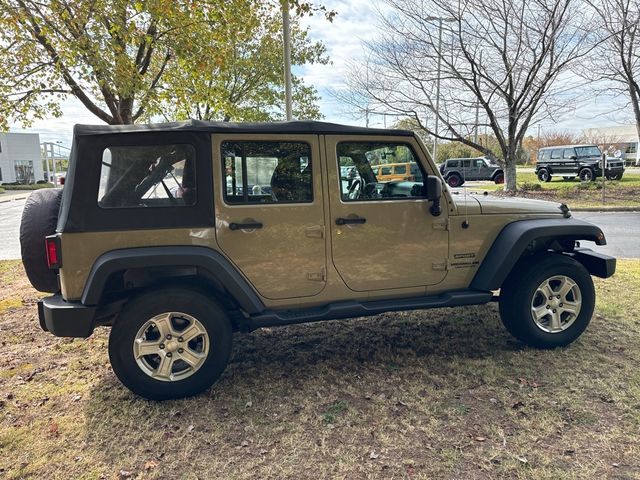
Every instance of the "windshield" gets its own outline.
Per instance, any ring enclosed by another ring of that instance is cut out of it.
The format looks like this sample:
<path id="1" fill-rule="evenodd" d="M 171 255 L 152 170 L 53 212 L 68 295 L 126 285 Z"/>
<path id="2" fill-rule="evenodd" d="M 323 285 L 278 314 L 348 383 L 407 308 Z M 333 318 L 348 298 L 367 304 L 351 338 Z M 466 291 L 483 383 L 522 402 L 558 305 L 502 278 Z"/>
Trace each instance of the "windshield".
<path id="1" fill-rule="evenodd" d="M 601 152 L 597 146 L 588 146 L 584 147 L 576 147 L 575 149 L 578 157 L 597 157 L 601 156 Z"/>

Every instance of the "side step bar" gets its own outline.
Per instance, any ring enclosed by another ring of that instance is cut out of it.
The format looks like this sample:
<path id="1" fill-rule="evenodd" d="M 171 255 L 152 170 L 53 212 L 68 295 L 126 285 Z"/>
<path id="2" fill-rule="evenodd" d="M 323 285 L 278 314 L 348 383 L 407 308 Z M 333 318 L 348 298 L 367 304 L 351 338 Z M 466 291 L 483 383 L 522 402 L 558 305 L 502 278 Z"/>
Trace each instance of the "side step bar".
<path id="1" fill-rule="evenodd" d="M 400 311 L 482 304 L 492 301 L 494 295 L 490 292 L 468 290 L 448 292 L 438 295 L 410 298 L 371 301 L 367 302 L 347 301 L 334 303 L 323 307 L 294 310 L 267 310 L 261 313 L 244 320 L 244 326 L 249 332 L 259 328 L 267 327 L 280 326 L 310 322 L 369 316 L 391 311 Z"/>

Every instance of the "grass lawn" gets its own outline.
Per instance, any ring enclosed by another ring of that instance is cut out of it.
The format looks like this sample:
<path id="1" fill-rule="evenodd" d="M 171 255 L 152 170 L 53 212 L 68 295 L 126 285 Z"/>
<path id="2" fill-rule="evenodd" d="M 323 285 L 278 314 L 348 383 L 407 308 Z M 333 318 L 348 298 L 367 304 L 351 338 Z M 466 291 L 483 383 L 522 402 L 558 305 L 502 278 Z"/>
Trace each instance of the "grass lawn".
<path id="1" fill-rule="evenodd" d="M 556 176 L 549 182 L 539 182 L 534 172 L 517 172 L 518 197 L 533 198 L 566 203 L 571 207 L 602 207 L 602 196 L 601 181 L 597 181 L 585 184 L 576 179 L 569 181 L 565 181 L 560 177 Z M 605 206 L 611 207 L 616 206 L 640 206 L 640 173 L 632 173 L 626 172 L 620 181 L 605 181 Z M 502 185 L 488 184 L 478 188 L 484 190 L 494 191 L 499 194 L 503 187 Z"/>
<path id="2" fill-rule="evenodd" d="M 138 398 L 121 386 L 108 365 L 106 328 L 86 340 L 58 339 L 39 330 L 35 303 L 39 295 L 29 287 L 18 262 L 0 262 L 0 477 L 9 479 L 130 478 L 186 479 L 375 478 L 522 478 L 533 479 L 640 478 L 640 326 L 640 260 L 622 260 L 614 278 L 596 282 L 599 295 L 596 314 L 584 335 L 570 347 L 546 352 L 527 348 L 510 337 L 499 322 L 496 305 L 389 314 L 363 319 L 276 328 L 236 335 L 233 359 L 220 381 L 208 392 L 191 399 L 155 403 Z"/>

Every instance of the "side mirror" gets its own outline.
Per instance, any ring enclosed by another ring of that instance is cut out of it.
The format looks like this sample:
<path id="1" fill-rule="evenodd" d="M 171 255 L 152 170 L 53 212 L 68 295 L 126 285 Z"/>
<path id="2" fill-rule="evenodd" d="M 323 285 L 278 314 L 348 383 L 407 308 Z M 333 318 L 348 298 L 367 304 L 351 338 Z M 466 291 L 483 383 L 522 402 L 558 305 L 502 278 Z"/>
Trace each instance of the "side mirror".
<path id="1" fill-rule="evenodd" d="M 440 205 L 440 198 L 442 194 L 442 188 L 443 188 L 441 180 L 436 176 L 428 176 L 424 185 L 425 189 L 426 196 L 428 200 L 433 202 L 430 208 L 430 211 L 433 216 L 439 216 L 442 212 Z"/>

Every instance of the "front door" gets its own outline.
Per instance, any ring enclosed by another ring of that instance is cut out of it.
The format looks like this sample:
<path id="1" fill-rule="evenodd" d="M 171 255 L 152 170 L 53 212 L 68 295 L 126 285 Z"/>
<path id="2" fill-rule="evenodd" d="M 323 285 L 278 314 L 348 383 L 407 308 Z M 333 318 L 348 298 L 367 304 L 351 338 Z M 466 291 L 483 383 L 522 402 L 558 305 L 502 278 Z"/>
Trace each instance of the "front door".
<path id="1" fill-rule="evenodd" d="M 213 141 L 216 229 L 216 236 L 219 247 L 248 279 L 262 296 L 271 299 L 315 296 L 324 288 L 326 267 L 320 154 L 317 135 L 213 135 Z"/>
<path id="2" fill-rule="evenodd" d="M 448 254 L 447 209 L 437 218 L 432 215 L 429 208 L 431 203 L 424 197 L 422 188 L 424 176 L 436 174 L 426 162 L 421 161 L 421 148 L 414 139 L 405 137 L 358 137 L 326 136 L 326 144 L 331 220 L 330 230 L 333 262 L 340 276 L 349 288 L 356 291 L 370 291 L 434 285 L 442 281 L 446 275 L 445 265 Z M 416 164 L 419 173 L 413 181 L 395 181 L 380 182 L 369 164 L 401 163 Z M 339 179 L 340 166 L 356 166 L 359 176 L 349 190 Z"/>

